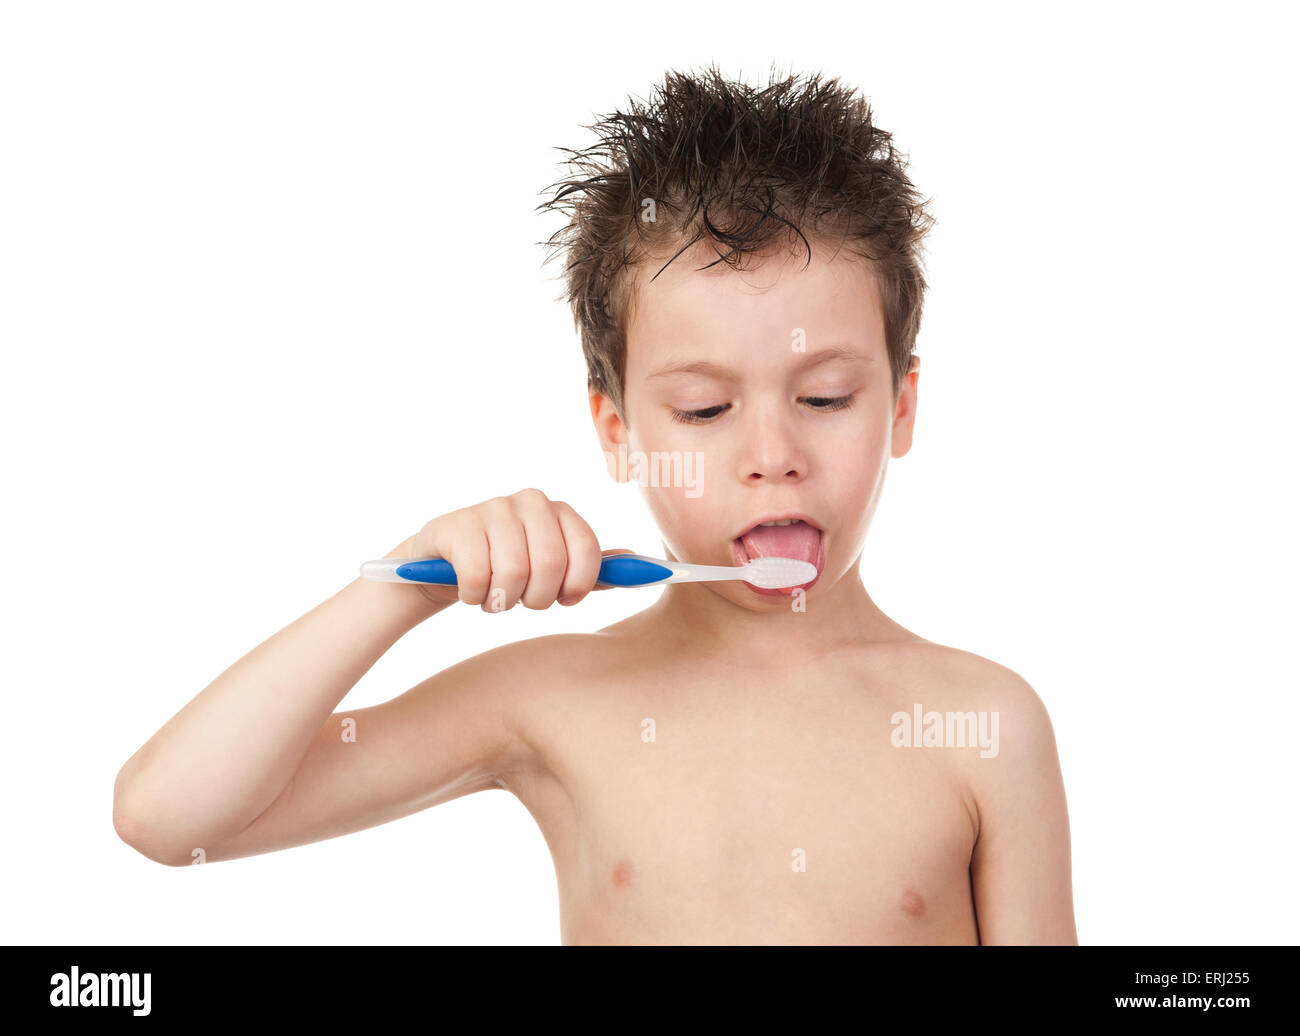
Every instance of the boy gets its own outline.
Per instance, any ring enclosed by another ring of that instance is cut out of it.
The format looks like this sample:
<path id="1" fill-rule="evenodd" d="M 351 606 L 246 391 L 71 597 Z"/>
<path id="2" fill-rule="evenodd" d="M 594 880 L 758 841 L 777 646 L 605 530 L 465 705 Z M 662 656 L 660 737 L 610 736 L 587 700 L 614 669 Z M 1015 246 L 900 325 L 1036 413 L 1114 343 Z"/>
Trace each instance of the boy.
<path id="1" fill-rule="evenodd" d="M 817 576 L 802 587 L 766 592 L 741 581 L 668 584 L 653 606 L 595 634 L 547 636 L 498 648 L 450 667 L 381 706 L 333 714 L 346 692 L 402 634 L 457 601 L 495 610 L 576 603 L 594 588 L 602 553 L 594 533 L 571 508 L 532 489 L 436 517 L 387 556 L 448 558 L 459 574 L 456 588 L 355 581 L 237 662 L 176 715 L 124 765 L 115 785 L 114 823 L 122 838 L 152 860 L 176 866 L 274 851 L 376 825 L 474 791 L 498 787 L 517 795 L 539 824 L 555 861 L 564 943 L 1075 943 L 1066 802 L 1050 720 L 1036 693 L 1015 673 L 983 657 L 931 643 L 889 619 L 865 591 L 857 566 L 890 459 L 910 449 L 920 368 L 913 351 L 925 288 L 918 251 L 931 221 L 865 101 L 833 80 L 777 80 L 760 92 L 709 71 L 696 77 L 671 72 L 651 100 L 606 118 L 549 205 L 571 220 L 551 241 L 568 256 L 567 284 L 589 369 L 591 414 L 603 447 L 626 478 L 625 457 L 697 457 L 696 480 L 646 488 L 669 559 L 736 566 L 755 556 L 789 556 L 815 563 Z M 346 718 L 365 736 L 339 737 Z"/>

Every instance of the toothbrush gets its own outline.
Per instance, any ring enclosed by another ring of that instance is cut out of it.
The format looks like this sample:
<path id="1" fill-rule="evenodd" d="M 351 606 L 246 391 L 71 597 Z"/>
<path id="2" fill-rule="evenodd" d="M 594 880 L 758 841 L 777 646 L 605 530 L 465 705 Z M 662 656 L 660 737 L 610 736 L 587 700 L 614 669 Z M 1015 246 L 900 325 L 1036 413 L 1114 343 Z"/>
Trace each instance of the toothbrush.
<path id="1" fill-rule="evenodd" d="M 782 589 L 810 582 L 817 576 L 816 565 L 795 559 L 780 557 L 757 558 L 742 566 L 708 566 L 676 562 L 635 554 L 605 556 L 600 565 L 598 584 L 611 587 L 634 587 L 683 582 L 742 580 L 766 589 Z M 362 578 L 390 582 L 410 582 L 443 585 L 457 585 L 456 572 L 447 560 L 434 558 L 392 558 L 364 562 L 360 570 Z"/>

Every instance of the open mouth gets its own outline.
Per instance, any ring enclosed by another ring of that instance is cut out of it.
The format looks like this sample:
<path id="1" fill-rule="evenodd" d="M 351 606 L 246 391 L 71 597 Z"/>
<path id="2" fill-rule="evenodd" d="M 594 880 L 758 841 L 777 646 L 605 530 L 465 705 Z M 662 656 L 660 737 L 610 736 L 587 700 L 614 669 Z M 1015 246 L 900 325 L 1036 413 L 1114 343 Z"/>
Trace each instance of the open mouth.
<path id="1" fill-rule="evenodd" d="M 822 530 L 804 516 L 787 516 L 764 520 L 752 526 L 733 540 L 733 555 L 736 565 L 740 566 L 760 557 L 788 557 L 814 564 L 818 574 L 810 581 L 799 586 L 776 589 L 758 587 L 750 583 L 744 583 L 751 591 L 761 594 L 791 596 L 796 589 L 809 590 L 817 581 L 824 565 L 824 546 Z"/>

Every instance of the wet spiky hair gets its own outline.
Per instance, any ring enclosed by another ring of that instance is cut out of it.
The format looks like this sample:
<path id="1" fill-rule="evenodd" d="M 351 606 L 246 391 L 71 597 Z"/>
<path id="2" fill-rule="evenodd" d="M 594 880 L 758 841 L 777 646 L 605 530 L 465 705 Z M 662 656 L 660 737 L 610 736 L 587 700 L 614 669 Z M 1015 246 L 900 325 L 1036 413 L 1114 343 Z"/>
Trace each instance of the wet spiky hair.
<path id="1" fill-rule="evenodd" d="M 658 273 L 697 242 L 708 239 L 720 261 L 737 268 L 745 254 L 762 252 L 779 238 L 802 242 L 812 260 L 807 234 L 839 243 L 871 262 L 881 294 L 895 395 L 910 366 L 923 305 L 922 240 L 934 221 L 906 174 L 906 159 L 895 151 L 891 135 L 874 125 L 868 101 L 835 79 L 770 76 L 763 89 L 728 80 L 713 66 L 697 76 L 669 71 L 648 102 L 630 100 L 627 112 L 617 111 L 586 127 L 597 132 L 598 142 L 580 151 L 566 148 L 570 175 L 547 188 L 555 194 L 537 208 L 564 213 L 569 222 L 546 241 L 549 259 L 565 254 L 566 294 L 585 353 L 590 387 L 604 391 L 623 415 L 626 332 L 633 269 L 648 258 L 674 252 Z"/>

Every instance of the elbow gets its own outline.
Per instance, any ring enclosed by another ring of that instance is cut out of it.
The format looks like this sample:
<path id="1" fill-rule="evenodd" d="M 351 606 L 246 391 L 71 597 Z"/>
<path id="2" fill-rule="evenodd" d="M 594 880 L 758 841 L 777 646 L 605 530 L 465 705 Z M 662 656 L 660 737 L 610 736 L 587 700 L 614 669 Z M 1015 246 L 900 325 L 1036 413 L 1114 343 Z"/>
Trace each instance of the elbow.
<path id="1" fill-rule="evenodd" d="M 149 822 L 149 809 L 140 805 L 137 799 L 127 794 L 121 772 L 114 787 L 112 820 L 115 832 L 122 841 L 145 857 L 155 862 L 172 867 L 186 866 L 193 862 L 189 854 L 183 854 L 161 837 L 155 826 Z"/>
<path id="2" fill-rule="evenodd" d="M 144 826 L 128 816 L 122 815 L 115 810 L 114 815 L 114 826 L 117 834 L 122 841 L 148 859 L 166 866 L 175 867 L 188 865 L 192 861 L 182 858 L 173 850 L 163 847 L 163 843 L 150 836 Z"/>

